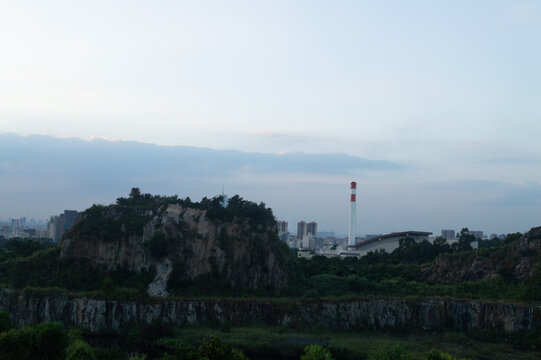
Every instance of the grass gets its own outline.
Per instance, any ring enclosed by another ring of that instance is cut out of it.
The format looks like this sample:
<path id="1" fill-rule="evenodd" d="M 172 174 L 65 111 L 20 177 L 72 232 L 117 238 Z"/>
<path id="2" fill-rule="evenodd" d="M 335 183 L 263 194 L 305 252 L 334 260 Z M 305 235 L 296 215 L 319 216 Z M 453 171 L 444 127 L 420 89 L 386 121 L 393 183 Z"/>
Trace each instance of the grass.
<path id="1" fill-rule="evenodd" d="M 455 357 L 484 360 L 506 360 L 510 359 L 523 360 L 541 359 L 541 351 L 530 348 L 526 349 L 522 346 L 515 345 L 497 338 L 491 341 L 475 339 L 467 334 L 458 332 L 432 333 L 411 332 L 407 333 L 372 332 L 339 332 L 330 330 L 312 329 L 293 329 L 282 327 L 226 327 L 221 328 L 203 327 L 186 327 L 175 330 L 175 337 L 161 340 L 162 345 L 171 346 L 176 342 L 181 341 L 195 345 L 201 344 L 205 339 L 212 335 L 218 336 L 227 344 L 243 350 L 251 359 L 272 358 L 298 358 L 306 344 L 310 342 L 325 342 L 336 359 L 365 359 L 369 353 L 381 345 L 389 346 L 400 345 L 412 354 L 413 359 L 425 359 L 425 354 L 433 348 L 449 353 Z"/>

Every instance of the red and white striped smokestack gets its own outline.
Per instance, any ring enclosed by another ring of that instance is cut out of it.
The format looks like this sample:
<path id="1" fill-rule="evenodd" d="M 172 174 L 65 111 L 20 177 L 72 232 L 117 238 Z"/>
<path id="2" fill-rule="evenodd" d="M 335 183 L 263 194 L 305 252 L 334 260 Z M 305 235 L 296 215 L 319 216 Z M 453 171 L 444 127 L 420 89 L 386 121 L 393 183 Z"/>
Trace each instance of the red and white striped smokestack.
<path id="1" fill-rule="evenodd" d="M 349 228 L 348 243 L 348 247 L 355 246 L 356 226 L 356 182 L 351 182 L 351 193 L 350 202 L 351 206 L 350 217 Z"/>

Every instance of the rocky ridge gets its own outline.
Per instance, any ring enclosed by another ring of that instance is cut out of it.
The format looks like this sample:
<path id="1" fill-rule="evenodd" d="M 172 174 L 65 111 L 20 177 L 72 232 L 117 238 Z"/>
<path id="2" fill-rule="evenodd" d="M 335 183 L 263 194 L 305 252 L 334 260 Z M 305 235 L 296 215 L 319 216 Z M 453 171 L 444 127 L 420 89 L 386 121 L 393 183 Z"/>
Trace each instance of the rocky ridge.
<path id="1" fill-rule="evenodd" d="M 342 330 L 396 330 L 414 328 L 432 331 L 451 329 L 466 331 L 477 329 L 486 329 L 510 333 L 537 329 L 541 324 L 541 306 L 511 304 L 509 303 L 443 298 L 410 300 L 400 299 L 376 299 L 337 301 L 303 300 L 286 302 L 257 300 L 204 300 L 198 299 L 153 301 L 147 302 L 71 298 L 67 296 L 54 296 L 44 297 L 15 295 L 12 291 L 5 289 L 0 291 L 0 310 L 8 311 L 14 325 L 21 326 L 44 321 L 60 321 L 66 325 L 84 328 L 93 333 L 119 333 L 134 325 L 156 321 L 181 325 L 218 325 L 227 322 L 234 326 L 257 325 L 282 326 L 306 326 Z"/>

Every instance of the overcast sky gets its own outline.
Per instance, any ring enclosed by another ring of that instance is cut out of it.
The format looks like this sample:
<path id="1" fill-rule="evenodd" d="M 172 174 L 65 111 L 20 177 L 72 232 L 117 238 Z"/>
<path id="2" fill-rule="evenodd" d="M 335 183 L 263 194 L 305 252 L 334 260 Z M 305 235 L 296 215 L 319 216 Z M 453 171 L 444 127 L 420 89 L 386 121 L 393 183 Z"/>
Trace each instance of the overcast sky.
<path id="1" fill-rule="evenodd" d="M 382 214 L 365 214 L 365 229 L 375 232 L 404 230 L 404 223 L 394 225 L 382 213 L 420 219 L 411 224 L 433 230 L 448 223 L 452 229 L 464 225 L 487 231 L 522 231 L 541 222 L 541 146 L 541 7 L 540 1 L 237 1 L 18 1 L 0 1 L 0 133 L 37 134 L 88 139 L 95 137 L 138 141 L 164 145 L 184 145 L 265 153 L 343 153 L 367 159 L 392 162 L 401 166 L 400 174 L 391 176 L 386 172 L 360 175 L 309 172 L 276 178 L 273 187 L 247 193 L 269 204 L 275 203 L 293 222 L 304 217 L 297 195 L 281 191 L 317 179 L 322 186 L 356 180 L 365 192 L 365 206 L 373 209 L 377 202 Z M 312 216 L 328 228 L 341 228 L 343 224 L 328 220 L 323 208 Z M 242 180 L 246 187 L 273 179 L 255 172 Z M 288 199 L 295 199 L 300 213 L 292 214 Z M 416 210 L 404 215 L 407 203 Z"/>

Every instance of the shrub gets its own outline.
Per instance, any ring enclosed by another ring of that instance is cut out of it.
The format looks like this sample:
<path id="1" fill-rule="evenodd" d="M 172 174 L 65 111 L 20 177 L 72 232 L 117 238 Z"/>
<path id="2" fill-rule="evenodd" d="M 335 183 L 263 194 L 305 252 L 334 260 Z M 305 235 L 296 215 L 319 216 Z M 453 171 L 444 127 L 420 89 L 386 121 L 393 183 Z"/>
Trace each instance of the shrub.
<path id="1" fill-rule="evenodd" d="M 436 349 L 431 349 L 427 354 L 426 360 L 467 360 L 465 359 L 460 359 L 452 357 L 450 354 L 442 352 Z"/>
<path id="2" fill-rule="evenodd" d="M 233 348 L 230 353 L 229 356 L 229 360 L 248 360 L 250 359 L 239 350 Z"/>
<path id="3" fill-rule="evenodd" d="M 65 349 L 68 344 L 68 335 L 63 325 L 57 322 L 48 322 L 29 327 L 25 327 L 16 329 L 12 329 L 7 332 L 0 334 L 0 359 L 19 360 L 35 359 L 50 360 L 64 359 L 65 353 Z"/>
<path id="4" fill-rule="evenodd" d="M 368 359 L 371 360 L 411 360 L 412 358 L 410 354 L 403 347 L 399 345 L 390 346 L 380 345 L 377 349 L 371 352 Z"/>
<path id="5" fill-rule="evenodd" d="M 211 336 L 210 338 L 206 340 L 199 350 L 199 354 L 201 357 L 205 357 L 211 360 L 228 360 L 228 349 L 224 345 L 221 340 L 221 339 L 215 336 Z"/>
<path id="6" fill-rule="evenodd" d="M 9 314 L 5 311 L 0 311 L 0 333 L 6 331 L 8 331 L 12 326 L 10 321 Z"/>
<path id="7" fill-rule="evenodd" d="M 304 353 L 305 354 L 301 355 L 301 360 L 333 360 L 333 358 L 329 350 L 326 348 L 320 345 L 316 345 L 312 344 L 314 345 L 309 345 L 304 348 Z"/>
<path id="8" fill-rule="evenodd" d="M 153 237 L 146 244 L 153 258 L 158 259 L 167 256 L 168 252 L 168 246 L 169 242 L 164 233 L 160 231 L 155 233 Z"/>
<path id="9" fill-rule="evenodd" d="M 175 341 L 173 347 L 173 354 L 167 353 L 162 356 L 161 360 L 199 360 L 200 358 L 196 349 L 192 346 L 187 344 L 182 341 Z"/>
<path id="10" fill-rule="evenodd" d="M 67 347 L 66 352 L 66 360 L 96 360 L 96 357 L 93 348 L 81 339 L 76 339 Z"/>
<path id="11" fill-rule="evenodd" d="M 128 359 L 129 360 L 146 360 L 147 358 L 148 357 L 144 354 L 137 353 L 133 353 L 132 355 L 131 353 Z"/>

